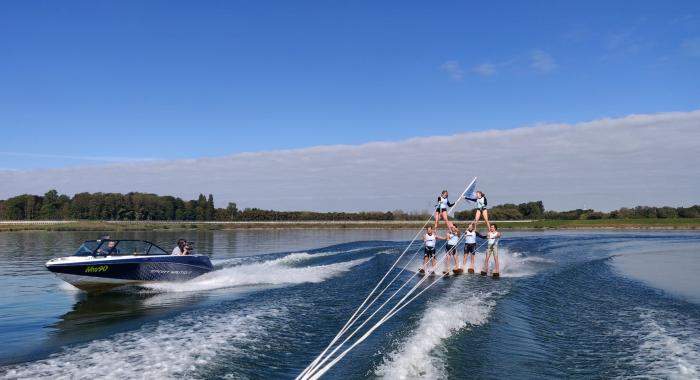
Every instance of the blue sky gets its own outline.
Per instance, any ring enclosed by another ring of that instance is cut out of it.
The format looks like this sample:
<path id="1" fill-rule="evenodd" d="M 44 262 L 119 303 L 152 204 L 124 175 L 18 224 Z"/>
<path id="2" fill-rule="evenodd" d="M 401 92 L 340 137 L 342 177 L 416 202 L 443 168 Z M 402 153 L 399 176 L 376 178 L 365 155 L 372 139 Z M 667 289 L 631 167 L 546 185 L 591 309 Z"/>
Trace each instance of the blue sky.
<path id="1" fill-rule="evenodd" d="M 199 1 L 73 1 L 17 1 L 0 3 L 0 126 L 2 133 L 0 168 L 19 170 L 71 166 L 149 158 L 168 159 L 226 155 L 241 152 L 295 148 L 329 144 L 346 144 L 450 134 L 489 129 L 505 129 L 548 122 L 574 122 L 639 113 L 694 110 L 700 107 L 700 2 L 688 1 L 501 2 L 497 3 L 336 1 L 311 2 Z"/>

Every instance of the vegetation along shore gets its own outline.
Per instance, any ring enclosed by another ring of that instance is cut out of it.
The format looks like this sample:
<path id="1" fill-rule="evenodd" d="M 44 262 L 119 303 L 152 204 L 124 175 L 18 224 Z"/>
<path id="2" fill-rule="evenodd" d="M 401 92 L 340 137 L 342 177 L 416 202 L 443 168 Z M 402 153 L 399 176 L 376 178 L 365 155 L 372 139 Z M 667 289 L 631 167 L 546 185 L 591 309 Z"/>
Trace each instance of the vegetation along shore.
<path id="1" fill-rule="evenodd" d="M 127 231 L 195 229 L 208 230 L 247 229 L 257 229 L 272 228 L 283 229 L 304 228 L 369 229 L 392 229 L 415 228 L 420 227 L 425 221 L 279 221 L 215 222 L 146 221 L 97 221 L 83 220 L 81 221 L 0 221 L 0 231 L 25 231 L 34 230 L 57 231 Z M 537 220 L 515 221 L 494 221 L 503 229 L 526 230 L 585 229 L 621 229 L 700 230 L 700 218 L 678 218 L 676 219 L 608 219 L 586 220 Z M 468 222 L 457 220 L 457 224 L 465 224 Z"/>
<path id="2" fill-rule="evenodd" d="M 75 231 L 182 229 L 295 228 L 414 228 L 421 225 L 430 217 L 430 211 L 408 212 L 400 210 L 364 212 L 327 212 L 263 210 L 255 208 L 238 209 L 236 203 L 231 202 L 224 208 L 215 208 L 213 195 L 201 195 L 195 200 L 185 200 L 175 197 L 144 193 L 79 193 L 72 196 L 58 194 L 54 189 L 41 196 L 25 194 L 0 201 L 0 231 L 37 230 Z M 490 208 L 489 213 L 493 220 L 499 220 L 499 227 L 514 229 L 576 229 L 599 228 L 644 229 L 700 229 L 700 205 L 685 207 L 658 207 L 640 206 L 604 212 L 588 209 L 561 211 L 546 210 L 541 201 L 516 204 L 501 204 Z M 474 217 L 472 210 L 455 212 L 455 220 L 468 221 Z"/>

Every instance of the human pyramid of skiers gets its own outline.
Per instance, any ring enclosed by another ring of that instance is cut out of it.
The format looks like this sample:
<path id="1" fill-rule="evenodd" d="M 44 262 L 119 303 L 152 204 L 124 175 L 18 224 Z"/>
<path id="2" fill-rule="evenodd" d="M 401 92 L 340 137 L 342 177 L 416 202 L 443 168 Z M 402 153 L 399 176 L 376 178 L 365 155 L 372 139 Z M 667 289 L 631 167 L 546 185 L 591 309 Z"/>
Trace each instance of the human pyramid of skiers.
<path id="1" fill-rule="evenodd" d="M 463 232 L 448 219 L 448 211 L 454 204 L 448 200 L 448 190 L 443 190 L 438 198 L 434 215 L 435 219 L 434 226 L 428 226 L 423 239 L 425 252 L 422 265 L 419 271 L 422 275 L 427 271 L 433 273 L 437 272 L 436 245 L 437 240 L 446 240 L 445 248 L 446 254 L 443 275 L 448 275 L 452 272 L 456 274 L 462 273 L 469 259 L 468 273 L 474 273 L 476 249 L 476 238 L 486 239 L 488 244 L 483 267 L 480 274 L 486 277 L 490 258 L 494 258 L 494 268 L 492 274 L 494 278 L 499 278 L 498 242 L 501 236 L 496 225 L 489 222 L 488 217 L 487 200 L 483 191 L 477 191 L 475 199 L 465 198 L 475 202 L 475 218 L 467 226 Z M 461 264 L 457 254 L 457 247 L 461 239 L 464 234 L 464 249 L 463 260 Z M 447 230 L 443 237 L 437 234 L 439 220 L 444 220 Z M 487 234 L 483 235 L 477 229 L 478 222 L 482 217 L 487 227 Z"/>

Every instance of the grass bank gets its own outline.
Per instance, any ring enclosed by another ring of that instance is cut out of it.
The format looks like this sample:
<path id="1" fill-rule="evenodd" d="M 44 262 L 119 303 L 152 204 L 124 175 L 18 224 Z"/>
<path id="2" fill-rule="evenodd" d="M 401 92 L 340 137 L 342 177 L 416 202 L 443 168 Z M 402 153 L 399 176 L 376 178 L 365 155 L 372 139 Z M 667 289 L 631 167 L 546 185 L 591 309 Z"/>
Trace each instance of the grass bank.
<path id="1" fill-rule="evenodd" d="M 304 221 L 288 222 L 284 221 L 258 222 L 167 222 L 85 221 L 1 221 L 0 226 L 0 231 L 27 231 L 32 230 L 55 231 L 132 231 L 155 230 L 188 230 L 193 229 L 208 230 L 247 229 L 255 228 L 260 229 L 272 228 L 283 229 L 307 228 L 368 229 L 393 229 L 418 228 L 423 225 L 424 221 Z M 545 230 L 568 229 L 672 229 L 693 230 L 700 229 L 700 218 L 687 218 L 685 219 L 612 219 L 590 220 L 543 220 L 521 221 L 497 221 L 499 228 L 508 229 L 534 229 Z M 458 224 L 465 225 L 465 221 L 457 221 Z"/>
<path id="2" fill-rule="evenodd" d="M 679 218 L 677 219 L 611 219 L 589 220 L 540 220 L 530 221 L 526 223 L 499 222 L 499 228 L 523 229 L 674 229 L 693 230 L 700 229 L 700 218 Z"/>

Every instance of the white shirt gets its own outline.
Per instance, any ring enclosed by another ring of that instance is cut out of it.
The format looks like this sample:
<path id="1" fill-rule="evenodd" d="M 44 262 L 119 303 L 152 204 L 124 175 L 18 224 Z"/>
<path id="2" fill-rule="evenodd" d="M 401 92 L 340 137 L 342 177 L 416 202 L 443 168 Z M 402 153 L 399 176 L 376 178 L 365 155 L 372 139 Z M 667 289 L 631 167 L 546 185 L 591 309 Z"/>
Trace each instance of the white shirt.
<path id="1" fill-rule="evenodd" d="M 465 242 L 468 244 L 475 244 L 476 242 L 476 231 L 471 231 L 467 230 L 464 232 L 465 236 Z"/>
<path id="2" fill-rule="evenodd" d="M 433 232 L 432 236 L 426 233 L 424 237 L 425 246 L 428 247 L 434 248 L 436 244 L 436 236 Z"/>
<path id="3" fill-rule="evenodd" d="M 497 244 L 498 240 L 498 232 L 489 232 L 488 235 L 488 245 L 491 246 Z"/>
<path id="4" fill-rule="evenodd" d="M 180 246 L 177 246 L 173 249 L 172 254 L 173 255 L 183 255 L 183 253 L 179 247 Z"/>
<path id="5" fill-rule="evenodd" d="M 453 246 L 457 245 L 459 241 L 459 237 L 455 234 L 450 234 L 449 241 L 448 239 L 448 244 Z"/>

